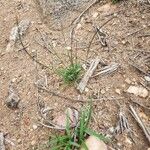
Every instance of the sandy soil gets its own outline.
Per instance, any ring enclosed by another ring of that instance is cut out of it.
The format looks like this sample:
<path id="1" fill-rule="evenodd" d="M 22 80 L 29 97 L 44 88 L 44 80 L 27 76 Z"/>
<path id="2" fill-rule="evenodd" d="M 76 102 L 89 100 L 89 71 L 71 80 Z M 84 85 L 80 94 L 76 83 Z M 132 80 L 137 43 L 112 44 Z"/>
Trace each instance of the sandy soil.
<path id="1" fill-rule="evenodd" d="M 41 36 L 40 32 L 48 37 L 48 39 L 65 64 L 68 65 L 67 49 L 70 44 L 70 32 L 72 27 L 67 20 L 70 16 L 64 21 L 62 25 L 68 28 L 63 28 L 63 31 L 56 31 L 57 25 L 55 28 L 51 27 L 50 18 L 43 16 L 37 3 L 33 0 L 24 1 L 26 0 L 1 0 L 0 5 L 0 31 L 1 35 L 0 40 L 0 116 L 0 131 L 6 134 L 8 138 L 16 145 L 14 146 L 6 142 L 6 149 L 11 150 L 18 150 L 45 149 L 44 145 L 48 140 L 49 134 L 56 132 L 55 130 L 51 130 L 41 126 L 38 122 L 39 118 L 37 106 L 37 99 L 44 102 L 48 106 L 53 109 L 53 115 L 55 116 L 59 112 L 63 111 L 69 106 L 73 106 L 79 110 L 85 104 L 80 102 L 74 102 L 51 95 L 41 90 L 39 91 L 34 84 L 41 76 L 47 76 L 49 89 L 71 98 L 78 99 L 80 95 L 76 88 L 64 86 L 62 81 L 55 72 L 61 65 L 58 59 L 47 51 L 47 49 L 40 45 L 41 41 L 39 38 Z M 97 4 L 88 11 L 82 18 L 75 31 L 74 39 L 73 48 L 77 51 L 78 61 L 83 64 L 86 58 L 87 49 L 94 33 L 92 24 L 100 26 L 106 21 L 115 15 L 115 17 L 101 29 L 106 33 L 108 46 L 106 47 L 101 46 L 96 35 L 91 47 L 88 60 L 98 57 L 108 64 L 112 62 L 119 63 L 120 66 L 117 71 L 112 74 L 105 76 L 99 76 L 95 78 L 91 78 L 87 86 L 87 90 L 82 96 L 86 99 L 91 96 L 99 101 L 93 102 L 93 118 L 90 126 L 99 133 L 108 134 L 111 127 L 115 127 L 117 123 L 119 110 L 118 104 L 120 105 L 128 120 L 133 133 L 132 137 L 134 141 L 125 133 L 116 136 L 108 145 L 117 150 L 148 150 L 148 142 L 142 131 L 130 114 L 129 111 L 129 104 L 132 104 L 138 111 L 144 121 L 145 124 L 149 126 L 150 117 L 148 112 L 143 108 L 133 103 L 130 98 L 132 98 L 145 106 L 149 107 L 149 97 L 143 98 L 130 94 L 126 93 L 127 88 L 131 85 L 141 86 L 141 83 L 145 82 L 144 77 L 145 75 L 137 70 L 127 62 L 136 55 L 148 55 L 150 52 L 150 36 L 144 36 L 150 34 L 150 5 L 143 1 L 139 2 L 133 0 L 131 1 L 124 1 L 114 5 L 107 1 Z M 55 69 L 46 69 L 41 66 L 36 64 L 23 50 L 19 42 L 17 42 L 14 49 L 12 52 L 4 53 L 9 40 L 10 32 L 16 23 L 16 15 L 18 20 L 29 19 L 31 22 L 30 26 L 23 38 L 23 42 L 27 47 L 28 52 L 33 56 L 37 55 L 37 59 L 44 64 Z M 21 99 L 18 109 L 12 110 L 5 105 L 5 101 L 8 95 L 8 90 L 10 82 L 12 82 L 18 92 Z M 71 17 L 75 19 L 81 12 L 75 11 Z M 142 60 L 138 60 L 139 66 L 145 65 Z M 140 29 L 142 30 L 134 34 L 130 34 Z M 149 92 L 149 85 L 145 85 L 145 86 Z M 145 72 L 149 73 L 149 67 Z"/>

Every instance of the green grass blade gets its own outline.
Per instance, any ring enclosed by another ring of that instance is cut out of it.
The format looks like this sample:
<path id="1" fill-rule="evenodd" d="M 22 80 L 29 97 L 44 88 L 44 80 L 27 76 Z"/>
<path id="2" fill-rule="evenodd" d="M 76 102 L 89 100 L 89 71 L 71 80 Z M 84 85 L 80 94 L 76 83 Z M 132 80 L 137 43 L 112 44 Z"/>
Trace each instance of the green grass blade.
<path id="1" fill-rule="evenodd" d="M 86 115 L 85 128 L 87 128 L 89 124 L 91 118 L 92 112 L 92 100 L 88 106 L 85 111 Z"/>
<path id="2" fill-rule="evenodd" d="M 84 141 L 82 141 L 82 146 L 81 144 L 82 149 L 87 150 L 88 150 L 88 148 Z"/>
<path id="3" fill-rule="evenodd" d="M 105 135 L 99 134 L 96 132 L 92 130 L 87 128 L 85 131 L 88 135 L 97 137 L 99 139 L 105 142 L 108 142 L 110 140 L 104 136 Z"/>
<path id="4" fill-rule="evenodd" d="M 78 143 L 70 141 L 70 143 L 69 141 L 70 145 L 74 146 L 75 147 L 80 148 L 80 145 Z"/>
<path id="5" fill-rule="evenodd" d="M 81 112 L 80 122 L 79 129 L 79 138 L 80 144 L 81 142 L 84 138 L 85 122 L 86 116 L 85 117 L 85 112 L 83 112 L 85 111 Z"/>
<path id="6" fill-rule="evenodd" d="M 65 127 L 67 135 L 69 137 L 71 137 L 71 131 L 70 122 L 69 113 L 67 111 L 67 115 L 66 119 L 67 117 L 66 124 L 66 129 Z"/>
<path id="7" fill-rule="evenodd" d="M 53 147 L 49 150 L 64 150 L 64 148 L 66 144 L 65 142 L 64 144 L 58 145 L 54 147 Z"/>
<path id="8" fill-rule="evenodd" d="M 66 142 L 68 140 L 68 136 L 56 136 L 49 141 L 49 145 L 60 143 Z"/>

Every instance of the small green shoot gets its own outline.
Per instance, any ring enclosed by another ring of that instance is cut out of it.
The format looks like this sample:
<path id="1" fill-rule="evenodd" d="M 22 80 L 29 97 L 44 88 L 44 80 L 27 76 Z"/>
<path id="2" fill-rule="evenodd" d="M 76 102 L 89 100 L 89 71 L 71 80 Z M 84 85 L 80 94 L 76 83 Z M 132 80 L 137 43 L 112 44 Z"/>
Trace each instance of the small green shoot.
<path id="1" fill-rule="evenodd" d="M 86 140 L 88 136 L 92 135 L 95 136 L 101 140 L 105 141 L 106 142 L 109 140 L 104 136 L 88 128 L 89 122 L 90 122 L 92 109 L 91 105 L 90 105 L 86 107 L 80 112 L 80 118 L 78 123 L 76 127 L 71 129 L 69 121 L 69 118 L 67 117 L 68 118 L 66 122 L 66 129 L 64 135 L 61 135 L 51 136 L 49 142 L 50 150 L 77 150 L 81 148 L 82 147 L 84 147 L 85 150 L 88 150 L 87 145 L 86 147 L 85 140 Z"/>
<path id="2" fill-rule="evenodd" d="M 79 64 L 71 64 L 69 67 L 62 69 L 58 71 L 58 75 L 62 78 L 65 84 L 70 84 L 74 83 L 79 79 L 81 71 L 81 65 Z"/>
<path id="3" fill-rule="evenodd" d="M 112 0 L 112 3 L 115 4 L 119 2 L 121 0 Z"/>

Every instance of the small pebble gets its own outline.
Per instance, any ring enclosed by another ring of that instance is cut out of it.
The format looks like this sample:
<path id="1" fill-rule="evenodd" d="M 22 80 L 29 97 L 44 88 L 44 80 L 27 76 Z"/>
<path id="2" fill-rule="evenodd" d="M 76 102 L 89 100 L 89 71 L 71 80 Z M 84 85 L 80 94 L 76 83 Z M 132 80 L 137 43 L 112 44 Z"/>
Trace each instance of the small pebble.
<path id="1" fill-rule="evenodd" d="M 115 92 L 120 95 L 121 93 L 120 89 L 116 89 Z"/>
<path id="2" fill-rule="evenodd" d="M 54 103 L 54 106 L 58 106 L 58 103 Z"/>
<path id="3" fill-rule="evenodd" d="M 5 70 L 4 69 L 4 67 L 1 67 L 1 71 Z"/>
<path id="4" fill-rule="evenodd" d="M 124 39 L 122 42 L 123 46 L 124 45 L 127 43 Z"/>
<path id="5" fill-rule="evenodd" d="M 17 78 L 14 78 L 10 81 L 12 81 L 12 83 L 16 82 Z"/>
<path id="6" fill-rule="evenodd" d="M 117 143 L 117 144 L 120 148 L 122 145 L 121 143 Z"/>
<path id="7" fill-rule="evenodd" d="M 32 146 L 36 144 L 36 141 L 34 140 L 30 142 L 32 143 L 31 144 Z"/>
<path id="8" fill-rule="evenodd" d="M 131 84 L 132 81 L 128 78 L 126 78 L 125 81 L 127 84 Z"/>
<path id="9" fill-rule="evenodd" d="M 67 50 L 71 50 L 71 47 L 69 46 L 66 47 Z"/>
<path id="10" fill-rule="evenodd" d="M 131 80 L 134 82 L 136 82 L 136 79 L 134 78 Z"/>
<path id="11" fill-rule="evenodd" d="M 38 126 L 34 124 L 33 127 L 34 131 L 35 130 L 39 127 Z"/>
<path id="12" fill-rule="evenodd" d="M 105 94 L 105 90 L 103 88 L 101 91 L 101 94 Z"/>
<path id="13" fill-rule="evenodd" d="M 123 88 L 125 88 L 127 86 L 124 84 L 120 86 Z"/>
<path id="14" fill-rule="evenodd" d="M 85 88 L 85 92 L 89 92 L 89 89 L 87 88 Z"/>
<path id="15" fill-rule="evenodd" d="M 98 12 L 94 12 L 92 16 L 94 17 L 92 18 L 97 18 L 98 14 L 99 16 Z"/>
<path id="16" fill-rule="evenodd" d="M 17 142 L 19 144 L 21 144 L 22 140 L 20 139 L 18 139 Z"/>
<path id="17" fill-rule="evenodd" d="M 110 133 L 114 133 L 114 129 L 115 131 L 114 127 L 110 127 L 109 129 Z"/>
<path id="18" fill-rule="evenodd" d="M 144 79 L 149 82 L 150 82 L 150 76 L 145 76 Z"/>
<path id="19" fill-rule="evenodd" d="M 78 30 L 83 26 L 79 23 L 76 28 L 76 30 Z"/>

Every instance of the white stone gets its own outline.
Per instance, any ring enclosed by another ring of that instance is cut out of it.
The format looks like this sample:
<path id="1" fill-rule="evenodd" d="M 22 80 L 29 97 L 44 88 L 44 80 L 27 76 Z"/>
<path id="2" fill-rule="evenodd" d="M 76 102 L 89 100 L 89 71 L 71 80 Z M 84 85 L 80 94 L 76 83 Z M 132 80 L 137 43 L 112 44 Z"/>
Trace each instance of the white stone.
<path id="1" fill-rule="evenodd" d="M 88 88 L 85 88 L 85 91 L 86 93 L 90 91 L 89 90 Z"/>
<path id="2" fill-rule="evenodd" d="M 144 79 L 149 82 L 150 82 L 150 76 L 145 76 Z"/>
<path id="3" fill-rule="evenodd" d="M 77 30 L 81 29 L 82 25 L 80 24 L 81 23 L 77 24 L 76 30 Z"/>
<path id="4" fill-rule="evenodd" d="M 148 96 L 148 90 L 145 88 L 141 86 L 130 86 L 127 90 L 127 92 L 135 95 L 138 96 L 145 98 Z"/>
<path id="5" fill-rule="evenodd" d="M 101 94 L 105 94 L 105 90 L 103 88 L 101 91 Z"/>
<path id="6" fill-rule="evenodd" d="M 66 47 L 67 50 L 71 50 L 71 47 L 69 46 Z"/>
<path id="7" fill-rule="evenodd" d="M 121 94 L 121 90 L 120 89 L 116 89 L 115 92 L 120 95 Z"/>
<path id="8" fill-rule="evenodd" d="M 34 124 L 33 126 L 32 126 L 35 131 L 38 127 L 38 126 Z"/>
<path id="9" fill-rule="evenodd" d="M 11 81 L 14 83 L 15 81 L 16 83 L 17 78 L 13 78 Z"/>
<path id="10" fill-rule="evenodd" d="M 115 131 L 114 127 L 110 127 L 109 129 L 110 133 L 114 133 L 114 129 Z"/>
<path id="11" fill-rule="evenodd" d="M 1 71 L 5 70 L 4 69 L 4 67 L 1 67 Z"/>
<path id="12" fill-rule="evenodd" d="M 122 40 L 122 44 L 124 44 L 125 46 L 126 42 L 125 40 L 124 40 Z"/>
<path id="13" fill-rule="evenodd" d="M 96 137 L 95 136 L 91 136 L 85 141 L 86 147 L 87 145 L 88 150 L 107 150 L 107 146 L 104 142 L 100 140 Z M 80 150 L 87 150 L 83 147 L 82 146 Z"/>

